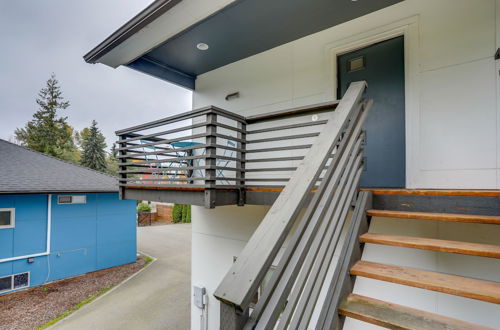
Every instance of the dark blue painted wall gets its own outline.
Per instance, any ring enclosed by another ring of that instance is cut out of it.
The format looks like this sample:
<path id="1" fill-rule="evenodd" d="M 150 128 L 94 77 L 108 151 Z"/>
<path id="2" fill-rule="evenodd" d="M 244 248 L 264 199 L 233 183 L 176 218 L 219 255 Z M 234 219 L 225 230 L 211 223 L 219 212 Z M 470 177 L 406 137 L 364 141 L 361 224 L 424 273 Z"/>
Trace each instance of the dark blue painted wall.
<path id="1" fill-rule="evenodd" d="M 7 262 L 0 262 L 0 276 L 30 271 L 30 283 L 32 287 L 43 283 L 98 270 L 133 262 L 136 258 L 136 228 L 135 201 L 119 200 L 117 193 L 86 194 L 88 203 L 57 205 L 57 193 L 52 198 L 51 255 L 36 257 L 34 263 L 30 264 L 24 259 Z M 0 229 L 0 259 L 46 252 L 47 218 L 47 201 L 48 195 L 0 195 L 0 208 L 16 208 L 15 228 L 9 229 Z"/>

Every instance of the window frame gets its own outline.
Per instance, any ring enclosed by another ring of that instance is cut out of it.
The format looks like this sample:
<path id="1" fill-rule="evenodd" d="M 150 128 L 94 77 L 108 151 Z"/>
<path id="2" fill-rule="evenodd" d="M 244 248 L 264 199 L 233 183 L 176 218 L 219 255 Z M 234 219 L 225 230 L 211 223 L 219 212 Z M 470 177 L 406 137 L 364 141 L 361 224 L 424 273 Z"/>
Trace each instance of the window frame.
<path id="1" fill-rule="evenodd" d="M 15 208 L 0 208 L 0 212 L 5 211 L 10 211 L 10 224 L 8 225 L 0 225 L 0 230 L 4 229 L 8 229 L 15 228 Z"/>
<path id="2" fill-rule="evenodd" d="M 11 282 L 10 289 L 0 290 L 0 293 L 5 293 L 30 288 L 31 284 L 31 276 L 30 271 L 26 271 L 28 272 L 24 272 L 8 275 L 4 276 L 0 276 L 0 278 L 8 278 L 10 277 Z M 23 274 L 27 274 L 28 278 L 27 285 L 22 287 L 16 288 L 14 288 L 14 277 L 18 275 L 22 275 Z"/>
<path id="3" fill-rule="evenodd" d="M 72 195 L 66 194 L 68 195 L 58 195 L 57 198 L 57 204 L 60 205 L 82 205 L 87 204 L 87 195 Z M 71 198 L 71 202 L 67 203 L 61 203 L 60 200 L 61 197 L 69 197 Z M 80 203 L 76 203 L 73 201 L 73 197 L 83 197 L 84 201 Z"/>

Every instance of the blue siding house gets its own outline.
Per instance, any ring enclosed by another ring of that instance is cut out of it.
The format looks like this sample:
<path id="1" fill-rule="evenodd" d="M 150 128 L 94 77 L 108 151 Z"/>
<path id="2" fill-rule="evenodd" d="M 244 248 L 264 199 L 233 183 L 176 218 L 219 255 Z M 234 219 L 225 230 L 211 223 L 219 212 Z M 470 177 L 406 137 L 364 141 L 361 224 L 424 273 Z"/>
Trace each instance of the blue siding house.
<path id="1" fill-rule="evenodd" d="M 20 147 L 0 139 L 0 294 L 11 292 L 65 278 L 133 262 L 136 260 L 136 230 L 135 201 L 119 200 L 117 181 L 113 177 Z"/>

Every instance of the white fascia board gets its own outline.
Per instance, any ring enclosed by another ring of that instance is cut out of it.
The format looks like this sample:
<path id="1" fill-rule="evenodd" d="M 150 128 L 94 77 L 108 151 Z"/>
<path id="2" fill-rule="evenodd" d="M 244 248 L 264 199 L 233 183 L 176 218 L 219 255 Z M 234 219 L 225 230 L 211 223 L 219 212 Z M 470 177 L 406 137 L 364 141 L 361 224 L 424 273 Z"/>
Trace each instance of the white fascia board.
<path id="1" fill-rule="evenodd" d="M 119 45 L 100 58 L 97 62 L 116 68 L 121 65 L 127 64 L 138 58 L 163 42 L 174 36 L 200 21 L 206 18 L 236 1 L 237 0 L 183 0 L 172 8 Z"/>

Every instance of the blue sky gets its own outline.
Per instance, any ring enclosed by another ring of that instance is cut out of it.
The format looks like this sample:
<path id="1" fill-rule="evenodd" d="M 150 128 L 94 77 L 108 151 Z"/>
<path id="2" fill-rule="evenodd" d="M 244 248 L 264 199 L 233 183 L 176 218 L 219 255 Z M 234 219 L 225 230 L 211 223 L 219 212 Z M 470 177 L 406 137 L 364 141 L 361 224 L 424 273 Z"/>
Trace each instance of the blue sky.
<path id="1" fill-rule="evenodd" d="M 60 82 L 64 96 L 72 105 L 60 115 L 68 116 L 69 124 L 79 130 L 89 126 L 93 119 L 97 120 L 107 140 L 108 146 L 115 140 L 114 130 L 153 120 L 191 109 L 191 92 L 155 78 L 122 67 L 113 69 L 100 64 L 86 64 L 82 56 L 149 4 L 152 0 L 46 0 L 42 1 L 26 0 L 0 0 L 0 138 L 9 140 L 12 136 L 15 129 L 23 126 L 37 109 L 35 98 L 53 71 Z"/>

